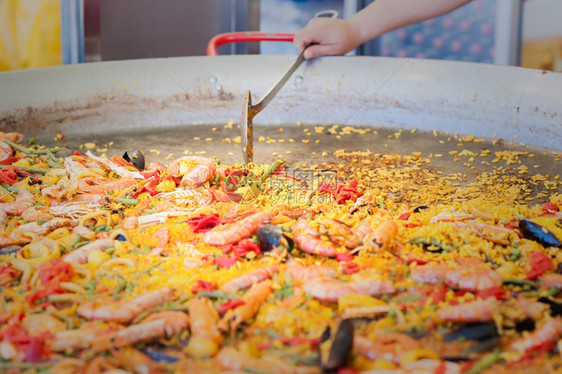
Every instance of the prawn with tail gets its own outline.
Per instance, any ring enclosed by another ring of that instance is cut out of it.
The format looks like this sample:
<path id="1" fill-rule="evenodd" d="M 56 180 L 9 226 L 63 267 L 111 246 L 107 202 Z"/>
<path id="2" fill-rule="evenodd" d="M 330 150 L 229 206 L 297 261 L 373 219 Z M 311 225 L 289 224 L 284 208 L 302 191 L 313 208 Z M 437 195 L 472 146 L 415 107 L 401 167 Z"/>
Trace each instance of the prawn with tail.
<path id="1" fill-rule="evenodd" d="M 525 352 L 536 347 L 546 343 L 556 343 L 562 335 L 562 320 L 558 318 L 557 319 L 553 319 L 546 322 L 541 326 L 535 329 L 532 333 L 525 337 L 522 337 L 513 341 L 509 346 L 513 350 L 521 352 Z"/>
<path id="2" fill-rule="evenodd" d="M 220 317 L 211 300 L 205 297 L 197 297 L 189 301 L 188 306 L 188 311 L 190 319 L 190 323 L 191 337 L 185 350 L 190 356 L 198 358 L 203 358 L 215 356 L 224 340 L 224 338 L 218 328 L 218 324 Z"/>
<path id="3" fill-rule="evenodd" d="M 250 287 L 252 284 L 269 279 L 278 271 L 280 266 L 276 264 L 271 265 L 256 269 L 233 279 L 224 284 L 219 289 L 224 292 L 233 292 Z"/>
<path id="4" fill-rule="evenodd" d="M 78 314 L 86 319 L 101 320 L 109 322 L 127 323 L 143 312 L 159 306 L 168 301 L 172 301 L 173 297 L 173 293 L 171 289 L 164 287 L 136 297 L 130 300 L 121 300 L 117 302 L 108 302 L 105 300 L 94 300 L 80 305 L 77 310 Z"/>
<path id="5" fill-rule="evenodd" d="M 202 239 L 207 244 L 222 246 L 222 245 L 238 243 L 242 239 L 248 238 L 255 234 L 259 228 L 263 225 L 271 223 L 273 219 L 273 214 L 269 212 L 259 212 L 231 223 L 215 227 L 211 230 L 204 233 Z"/>
<path id="6" fill-rule="evenodd" d="M 215 162 L 209 159 L 197 156 L 186 156 L 172 161 L 169 166 L 169 174 L 175 177 L 182 177 L 180 185 L 189 189 L 195 189 L 201 186 L 215 175 L 216 170 L 216 166 Z"/>
<path id="7" fill-rule="evenodd" d="M 122 329 L 98 335 L 88 340 L 89 345 L 91 346 L 90 350 L 95 353 L 117 348 L 125 347 L 134 344 L 164 337 L 170 337 L 183 331 L 189 327 L 189 318 L 184 312 L 176 311 L 163 311 L 152 314 L 140 323 L 126 327 Z"/>
<path id="8" fill-rule="evenodd" d="M 355 250 L 356 251 L 363 248 L 376 251 L 385 251 L 391 246 L 398 232 L 398 224 L 391 220 L 384 221 L 374 229 L 371 230 L 369 222 L 365 221 L 357 228 L 356 234 L 359 234 L 363 239 L 363 245 Z"/>
<path id="9" fill-rule="evenodd" d="M 0 210 L 4 211 L 6 214 L 11 215 L 20 216 L 29 208 L 34 205 L 35 200 L 33 195 L 30 191 L 26 190 L 22 190 L 17 194 L 14 202 L 4 203 L 0 203 Z"/>
<path id="10" fill-rule="evenodd" d="M 344 250 L 342 248 L 352 249 L 360 246 L 360 241 L 346 225 L 338 221 L 329 219 L 324 219 L 314 223 L 319 226 L 316 230 L 306 219 L 299 219 L 291 228 L 296 246 L 301 250 L 307 253 L 330 257 L 335 257 Z"/>
<path id="11" fill-rule="evenodd" d="M 227 311 L 219 322 L 218 326 L 221 331 L 229 331 L 234 332 L 240 324 L 252 318 L 258 311 L 262 304 L 273 291 L 272 283 L 269 279 L 255 284 L 239 299 L 244 303 L 235 308 Z"/>

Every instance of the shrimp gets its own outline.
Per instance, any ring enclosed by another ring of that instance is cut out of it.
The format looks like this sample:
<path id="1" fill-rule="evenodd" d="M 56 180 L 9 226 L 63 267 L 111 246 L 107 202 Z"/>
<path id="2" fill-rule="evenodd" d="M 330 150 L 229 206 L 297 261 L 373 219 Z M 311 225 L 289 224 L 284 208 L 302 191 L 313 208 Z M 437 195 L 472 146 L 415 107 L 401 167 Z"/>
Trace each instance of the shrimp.
<path id="1" fill-rule="evenodd" d="M 466 213 L 458 213 L 454 212 L 456 213 L 440 213 L 432 217 L 429 222 L 431 223 L 446 222 L 456 222 L 475 219 L 474 215 Z"/>
<path id="2" fill-rule="evenodd" d="M 187 353 L 194 357 L 199 358 L 211 357 L 216 355 L 224 339 L 217 326 L 220 318 L 211 300 L 205 297 L 198 297 L 191 300 L 188 304 L 188 311 L 190 318 L 190 327 L 192 335 L 186 348 Z"/>
<path id="3" fill-rule="evenodd" d="M 293 260 L 292 260 L 287 263 L 286 270 L 292 278 L 299 281 L 303 283 L 316 278 L 321 277 L 335 276 L 336 274 L 335 270 L 329 266 L 325 265 L 313 265 L 305 266 L 300 264 Z"/>
<path id="4" fill-rule="evenodd" d="M 4 360 L 12 360 L 18 358 L 18 352 L 15 346 L 11 343 L 7 341 L 0 341 L 0 357 Z"/>
<path id="5" fill-rule="evenodd" d="M 458 266 L 451 266 L 444 264 L 434 264 L 418 266 L 412 269 L 411 276 L 414 281 L 434 284 L 444 280 L 448 287 L 468 291 L 479 291 L 491 288 L 501 287 L 503 283 L 501 276 L 478 260 L 467 259 Z"/>
<path id="6" fill-rule="evenodd" d="M 39 235 L 45 235 L 54 230 L 61 227 L 65 227 L 70 226 L 74 223 L 75 224 L 72 220 L 64 218 L 53 218 L 47 222 L 40 224 L 40 222 L 35 221 L 24 224 L 19 226 L 16 230 L 18 231 L 38 234 Z"/>
<path id="7" fill-rule="evenodd" d="M 445 276 L 445 282 L 449 287 L 472 292 L 475 291 L 479 291 L 491 288 L 498 288 L 502 286 L 503 280 L 501 276 L 493 270 L 484 266 L 478 266 L 474 267 L 470 266 L 463 266 L 461 267 L 452 269 L 447 272 Z"/>
<path id="8" fill-rule="evenodd" d="M 434 284 L 438 283 L 444 279 L 447 272 L 450 268 L 448 265 L 443 264 L 428 264 L 414 267 L 411 271 L 411 277 L 415 282 L 424 283 Z"/>
<path id="9" fill-rule="evenodd" d="M 353 347 L 354 351 L 370 360 L 375 360 L 380 359 L 391 362 L 399 363 L 402 356 L 406 352 L 420 348 L 420 345 L 417 341 L 405 334 L 399 333 L 389 333 L 387 334 L 379 335 L 373 340 L 361 335 L 354 335 L 353 342 Z"/>
<path id="10" fill-rule="evenodd" d="M 548 304 L 543 303 L 529 299 L 521 294 L 519 294 L 516 300 L 517 304 L 516 304 L 525 314 L 525 315 L 534 320 L 539 320 L 547 313 L 550 308 Z"/>
<path id="11" fill-rule="evenodd" d="M 217 226 L 211 230 L 204 233 L 202 240 L 208 244 L 220 246 L 233 243 L 237 243 L 241 240 L 250 237 L 255 234 L 262 225 L 269 224 L 273 219 L 273 215 L 269 212 L 258 212 L 232 223 L 220 226 Z"/>
<path id="12" fill-rule="evenodd" d="M 53 219 L 53 215 L 48 212 L 48 207 L 43 207 L 33 206 L 26 209 L 26 210 L 22 212 L 21 216 L 24 220 L 31 221 L 37 221 L 41 220 L 46 221 Z"/>
<path id="13" fill-rule="evenodd" d="M 186 156 L 172 161 L 169 166 L 169 174 L 175 177 L 182 177 L 180 185 L 186 187 L 189 189 L 195 189 L 201 186 L 211 178 L 214 176 L 216 170 L 216 166 L 215 162 L 209 159 L 197 156 Z"/>
<path id="14" fill-rule="evenodd" d="M 268 314 L 265 320 L 269 323 L 283 317 L 288 311 L 293 310 L 302 304 L 305 300 L 306 296 L 302 288 L 298 287 L 293 287 L 293 293 L 291 296 L 287 297 L 273 310 Z"/>
<path id="15" fill-rule="evenodd" d="M 525 352 L 544 343 L 555 343 L 562 335 L 562 321 L 559 319 L 552 319 L 543 324 L 542 326 L 536 329 L 530 334 L 528 336 L 517 339 L 511 343 L 509 347 L 513 350 L 521 352 Z"/>
<path id="16" fill-rule="evenodd" d="M 295 243 L 298 248 L 305 252 L 328 257 L 335 257 L 340 251 L 340 245 L 326 239 L 321 238 L 319 233 L 314 230 L 308 221 L 301 219 L 292 226 L 292 230 Z"/>
<path id="17" fill-rule="evenodd" d="M 272 265 L 256 269 L 236 278 L 233 279 L 224 284 L 219 289 L 224 292 L 233 292 L 250 287 L 253 284 L 262 281 L 266 279 L 270 279 L 279 269 L 279 265 L 277 264 Z"/>
<path id="18" fill-rule="evenodd" d="M 209 190 L 202 188 L 196 189 L 177 189 L 173 191 L 159 194 L 158 197 L 164 200 L 166 203 L 173 202 L 177 205 L 182 205 L 190 207 L 194 207 L 207 206 L 211 204 L 213 200 L 213 196 Z"/>
<path id="19" fill-rule="evenodd" d="M 120 178 L 116 180 L 109 180 L 101 178 L 94 178 L 89 177 L 85 178 L 81 178 L 78 182 L 78 188 L 79 192 L 91 194 L 102 194 L 110 191 L 123 190 L 137 184 L 137 181 L 132 177 L 128 177 Z"/>
<path id="20" fill-rule="evenodd" d="M 243 304 L 233 309 L 228 310 L 220 321 L 218 326 L 220 330 L 225 331 L 230 327 L 231 331 L 235 331 L 237 329 L 238 325 L 251 318 L 256 314 L 262 304 L 272 292 L 271 280 L 266 280 L 255 284 L 240 298 Z"/>
<path id="21" fill-rule="evenodd" d="M 164 303 L 172 300 L 173 294 L 171 289 L 165 287 L 147 293 L 128 300 L 121 300 L 117 302 L 108 302 L 105 300 L 94 300 L 80 305 L 77 310 L 77 313 L 84 318 L 122 323 L 127 323 L 144 311 L 157 307 Z"/>
<path id="22" fill-rule="evenodd" d="M 7 133 L 0 132 L 0 141 L 9 140 L 15 143 L 19 143 L 24 137 L 24 134 L 15 132 Z"/>
<path id="23" fill-rule="evenodd" d="M 350 294 L 360 294 L 372 296 L 377 296 L 385 294 L 391 294 L 395 292 L 395 290 L 391 282 L 383 280 L 365 279 L 347 282 L 332 278 L 324 277 L 319 277 L 306 282 L 302 286 L 303 290 L 308 294 L 320 300 L 324 301 L 337 302 L 340 297 Z"/>
<path id="24" fill-rule="evenodd" d="M 14 202 L 6 203 L 0 203 L 0 210 L 3 210 L 6 214 L 19 216 L 27 209 L 34 204 L 34 196 L 30 191 L 26 190 L 21 190 L 17 195 Z"/>
<path id="25" fill-rule="evenodd" d="M 66 330 L 54 333 L 53 339 L 50 343 L 51 350 L 58 352 L 63 352 L 69 350 L 90 348 L 90 341 L 100 334 L 100 332 L 105 329 L 98 323 L 87 322 L 78 329 Z"/>
<path id="26" fill-rule="evenodd" d="M 450 305 L 440 309 L 437 313 L 438 317 L 447 321 L 460 322 L 486 322 L 492 320 L 494 313 L 497 309 L 498 304 L 496 298 L 489 298 L 484 300 L 480 299 L 474 301 L 463 303 L 456 305 Z"/>
<path id="27" fill-rule="evenodd" d="M 12 155 L 12 148 L 6 143 L 2 141 L 0 141 L 0 161 L 3 161 L 11 157 Z"/>
<path id="28" fill-rule="evenodd" d="M 184 312 L 176 311 L 164 311 L 153 314 L 141 322 L 116 331 L 112 331 L 98 335 L 88 341 L 93 352 L 100 352 L 115 348 L 124 347 L 141 342 L 163 337 L 170 337 L 187 329 L 189 325 L 189 318 Z"/>
<path id="29" fill-rule="evenodd" d="M 376 251 L 385 251 L 391 244 L 398 232 L 398 226 L 393 220 L 387 220 L 383 222 L 375 229 L 364 237 L 364 245 Z"/>
<path id="30" fill-rule="evenodd" d="M 114 239 L 99 239 L 89 243 L 63 256 L 63 261 L 68 262 L 73 262 L 77 263 L 84 264 L 88 262 L 88 254 L 95 250 L 103 251 L 108 248 L 114 246 Z"/>

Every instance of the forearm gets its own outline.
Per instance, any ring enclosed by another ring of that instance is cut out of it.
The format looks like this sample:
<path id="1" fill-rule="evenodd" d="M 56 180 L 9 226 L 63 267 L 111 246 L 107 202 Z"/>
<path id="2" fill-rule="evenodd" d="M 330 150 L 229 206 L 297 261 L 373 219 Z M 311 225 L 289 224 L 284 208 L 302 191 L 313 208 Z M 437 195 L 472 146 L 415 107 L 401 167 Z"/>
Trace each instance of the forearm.
<path id="1" fill-rule="evenodd" d="M 451 11 L 471 1 L 472 0 L 376 0 L 365 8 L 351 17 L 349 21 L 357 31 L 359 35 L 360 42 L 363 43 L 379 36 L 389 31 L 414 23 L 441 15 Z"/>

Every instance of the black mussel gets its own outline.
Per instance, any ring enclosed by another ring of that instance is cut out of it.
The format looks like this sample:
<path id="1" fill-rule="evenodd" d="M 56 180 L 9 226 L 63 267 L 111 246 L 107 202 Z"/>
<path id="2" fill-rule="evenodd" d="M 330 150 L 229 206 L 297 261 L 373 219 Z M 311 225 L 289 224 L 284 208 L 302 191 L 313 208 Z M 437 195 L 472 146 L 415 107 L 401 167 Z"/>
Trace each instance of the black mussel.
<path id="1" fill-rule="evenodd" d="M 528 331 L 532 331 L 534 330 L 536 326 L 535 321 L 531 318 L 528 317 L 524 319 L 515 323 L 515 329 L 517 332 Z"/>
<path id="2" fill-rule="evenodd" d="M 290 250 L 295 246 L 293 240 L 285 235 L 280 227 L 276 225 L 267 224 L 262 226 L 258 230 L 257 235 L 259 240 L 260 248 L 262 252 L 266 252 L 270 251 L 279 246 L 284 247 Z"/>
<path id="3" fill-rule="evenodd" d="M 558 263 L 557 268 L 556 266 L 555 272 L 559 274 L 562 274 L 562 262 Z"/>
<path id="4" fill-rule="evenodd" d="M 430 209 L 428 208 L 430 207 L 426 206 L 421 205 L 423 206 L 419 206 L 415 208 L 414 208 L 413 212 L 416 213 L 418 213 L 422 211 L 420 210 Z"/>
<path id="5" fill-rule="evenodd" d="M 321 337 L 321 341 L 319 346 L 320 362 L 320 366 L 324 372 L 331 372 L 343 366 L 348 358 L 352 348 L 353 342 L 353 324 L 350 319 L 343 319 L 340 323 L 334 335 L 330 325 L 326 328 Z"/>
<path id="6" fill-rule="evenodd" d="M 562 315 L 562 304 L 556 302 L 550 299 L 545 297 L 540 297 L 542 298 L 537 299 L 537 301 L 549 305 L 551 310 L 551 315 L 554 316 L 558 316 Z"/>
<path id="7" fill-rule="evenodd" d="M 524 279 L 512 278 L 507 278 L 503 280 L 503 285 L 511 285 L 518 286 L 522 287 L 523 291 L 530 291 L 537 290 L 539 287 L 538 283 L 534 281 Z"/>
<path id="8" fill-rule="evenodd" d="M 174 363 L 178 361 L 179 359 L 156 349 L 147 349 L 142 351 L 154 361 L 159 362 Z"/>
<path id="9" fill-rule="evenodd" d="M 444 338 L 445 341 L 454 341 L 460 338 L 468 340 L 484 340 L 498 335 L 498 332 L 494 322 L 487 322 L 483 323 L 478 323 L 468 324 L 457 330 L 446 335 Z"/>
<path id="10" fill-rule="evenodd" d="M 461 356 L 467 356 L 469 357 L 473 355 L 485 352 L 491 349 L 497 345 L 501 339 L 499 335 L 497 335 L 485 339 L 478 342 L 466 348 L 462 351 Z"/>
<path id="11" fill-rule="evenodd" d="M 5 246 L 0 248 L 0 255 L 9 255 L 9 254 L 18 252 L 22 247 L 17 245 L 8 245 L 10 246 Z"/>
<path id="12" fill-rule="evenodd" d="M 551 231 L 540 225 L 536 223 L 529 220 L 519 220 L 519 229 L 524 238 L 535 241 L 544 246 L 545 247 L 562 247 L 562 243 L 560 241 Z"/>
<path id="13" fill-rule="evenodd" d="M 133 164 L 137 169 L 142 170 L 145 168 L 145 160 L 144 153 L 141 151 L 126 151 L 123 156 L 123 158 L 125 161 L 133 163 Z"/>

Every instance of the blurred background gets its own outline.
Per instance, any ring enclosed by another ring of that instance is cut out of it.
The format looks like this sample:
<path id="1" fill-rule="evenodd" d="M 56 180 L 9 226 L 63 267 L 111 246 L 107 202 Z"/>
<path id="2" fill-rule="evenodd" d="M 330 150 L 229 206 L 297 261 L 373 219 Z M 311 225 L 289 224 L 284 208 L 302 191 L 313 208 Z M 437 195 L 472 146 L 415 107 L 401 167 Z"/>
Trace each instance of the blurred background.
<path id="1" fill-rule="evenodd" d="M 342 18 L 348 18 L 373 0 L 207 0 L 203 1 L 159 0 L 0 0 L 0 71 L 22 69 L 64 64 L 143 58 L 204 55 L 208 41 L 219 33 L 238 31 L 252 31 L 293 33 L 303 27 L 316 12 L 327 9 L 336 9 Z M 465 6 L 451 13 L 388 33 L 357 48 L 352 54 L 456 60 L 513 65 L 549 70 L 562 71 L 562 0 L 475 0 Z M 246 44 L 232 44 L 219 48 L 219 54 L 296 54 L 291 43 L 263 42 Z"/>

